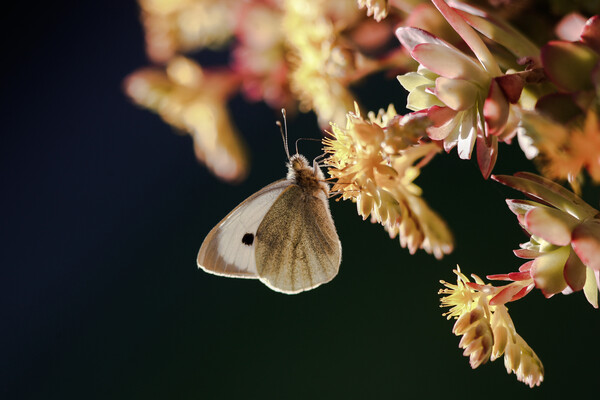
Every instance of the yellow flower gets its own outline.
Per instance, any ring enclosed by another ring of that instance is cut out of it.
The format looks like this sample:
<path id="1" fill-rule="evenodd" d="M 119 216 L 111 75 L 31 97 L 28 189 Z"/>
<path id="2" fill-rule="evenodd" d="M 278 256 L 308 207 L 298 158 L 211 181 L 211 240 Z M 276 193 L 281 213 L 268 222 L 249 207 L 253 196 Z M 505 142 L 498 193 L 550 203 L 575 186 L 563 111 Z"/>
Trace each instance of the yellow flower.
<path id="1" fill-rule="evenodd" d="M 320 125 L 325 126 L 331 121 L 340 124 L 344 123 L 346 110 L 351 109 L 354 100 L 344 81 L 344 77 L 355 70 L 355 57 L 353 53 L 340 45 L 336 40 L 338 29 L 330 18 L 326 18 L 328 3 L 323 0 L 298 1 L 286 0 L 284 4 L 284 15 L 283 22 L 285 38 L 290 51 L 291 72 L 289 76 L 291 89 L 300 102 L 300 109 L 305 112 L 313 109 L 317 115 Z"/>
<path id="2" fill-rule="evenodd" d="M 421 190 L 413 181 L 419 175 L 420 169 L 419 161 L 424 163 L 440 151 L 440 146 L 430 142 L 419 143 L 417 139 L 423 136 L 427 123 L 416 115 L 399 117 L 391 105 L 386 112 L 380 111 L 378 115 L 371 113 L 368 121 L 362 118 L 357 108 L 355 112 L 347 114 L 347 123 L 344 129 L 332 123 L 332 138 L 324 138 L 325 150 L 330 156 L 324 162 L 330 166 L 328 174 L 337 181 L 332 190 L 338 192 L 343 199 L 350 199 L 356 203 L 358 213 L 365 219 L 371 215 L 372 220 L 382 224 L 392 237 L 399 236 L 401 245 L 409 249 L 412 255 L 419 247 L 439 258 L 453 250 L 452 236 L 443 220 L 420 198 Z"/>
<path id="3" fill-rule="evenodd" d="M 465 284 L 470 280 L 460 271 L 459 265 L 457 269 L 453 271 L 458 277 L 456 285 L 444 281 L 440 281 L 446 288 L 440 289 L 439 294 L 447 295 L 441 298 L 441 307 L 450 307 L 449 311 L 443 314 L 445 316 L 449 319 L 454 318 L 458 318 L 462 315 L 471 311 L 476 305 L 480 295 L 477 291 L 470 288 Z M 483 284 L 483 281 L 475 275 L 473 276 L 477 283 Z"/>
<path id="4" fill-rule="evenodd" d="M 505 306 L 500 305 L 496 307 L 491 319 L 491 324 L 494 334 L 494 343 L 491 360 L 493 361 L 498 358 L 504 355 L 504 362 L 508 373 L 515 372 L 517 379 L 531 387 L 540 385 L 543 380 L 544 368 L 540 360 L 536 354 L 520 335 L 517 334 L 513 323 Z"/>
<path id="5" fill-rule="evenodd" d="M 462 336 L 459 347 L 464 349 L 464 355 L 469 357 L 471 366 L 474 369 L 490 360 L 493 361 L 504 355 L 505 366 L 508 373 L 514 372 L 518 380 L 531 387 L 540 385 L 543 380 L 544 370 L 542 363 L 531 348 L 516 331 L 512 320 L 505 305 L 501 302 L 494 302 L 506 292 L 516 294 L 523 285 L 516 282 L 504 287 L 496 287 L 486 284 L 477 276 L 473 274 L 474 282 L 470 281 L 458 268 L 454 272 L 457 276 L 457 285 L 441 281 L 445 287 L 438 292 L 444 296 L 441 300 L 441 307 L 450 307 L 450 311 L 444 314 L 448 319 L 452 318 L 457 319 L 452 331 L 458 336 Z"/>
<path id="6" fill-rule="evenodd" d="M 242 3 L 235 0 L 222 0 L 218 1 L 206 0 L 138 0 L 142 11 L 142 20 L 145 29 L 147 52 L 151 59 L 156 62 L 164 62 L 181 52 L 191 51 L 205 47 L 219 47 L 225 44 L 233 34 L 235 19 L 235 8 Z"/>
<path id="7" fill-rule="evenodd" d="M 172 60 L 167 66 L 166 71 L 155 69 L 148 69 L 136 71 L 127 78 L 124 85 L 127 93 L 134 102 L 156 112 L 169 124 L 190 134 L 194 141 L 194 147 L 197 158 L 204 163 L 216 176 L 229 181 L 238 181 L 244 178 L 248 171 L 248 162 L 244 143 L 231 122 L 226 103 L 227 97 L 238 84 L 237 79 L 228 73 L 204 71 L 197 63 L 185 58 L 179 57 Z"/>
<path id="8" fill-rule="evenodd" d="M 480 304 L 477 307 L 470 311 L 461 315 L 457 320 L 453 328 L 453 333 L 458 336 L 462 336 L 458 347 L 465 349 L 463 355 L 470 357 L 470 366 L 474 369 L 481 365 L 486 363 L 489 359 L 492 351 L 493 337 L 492 330 L 489 322 L 489 318 L 486 318 L 486 311 Z"/>
<path id="9" fill-rule="evenodd" d="M 576 192 L 580 192 L 579 184 L 581 177 L 582 171 L 586 170 L 590 176 L 596 183 L 600 183 L 600 126 L 597 113 L 593 110 L 588 110 L 584 116 L 571 124 L 564 124 L 555 121 L 538 113 L 528 112 L 524 113 L 522 123 L 523 127 L 519 132 L 519 143 L 529 159 L 535 159 L 540 165 L 542 172 L 548 177 L 554 179 L 568 180 Z"/>

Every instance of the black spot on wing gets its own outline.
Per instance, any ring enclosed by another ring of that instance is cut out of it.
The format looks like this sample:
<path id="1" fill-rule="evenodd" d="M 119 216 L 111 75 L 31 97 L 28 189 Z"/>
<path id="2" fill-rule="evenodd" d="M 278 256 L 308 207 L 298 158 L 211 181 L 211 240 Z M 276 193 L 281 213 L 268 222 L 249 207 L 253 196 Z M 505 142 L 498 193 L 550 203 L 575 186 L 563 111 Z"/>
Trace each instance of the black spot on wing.
<path id="1" fill-rule="evenodd" d="M 254 234 L 250 233 L 246 233 L 242 238 L 242 243 L 248 246 L 250 246 L 253 244 L 254 240 Z"/>

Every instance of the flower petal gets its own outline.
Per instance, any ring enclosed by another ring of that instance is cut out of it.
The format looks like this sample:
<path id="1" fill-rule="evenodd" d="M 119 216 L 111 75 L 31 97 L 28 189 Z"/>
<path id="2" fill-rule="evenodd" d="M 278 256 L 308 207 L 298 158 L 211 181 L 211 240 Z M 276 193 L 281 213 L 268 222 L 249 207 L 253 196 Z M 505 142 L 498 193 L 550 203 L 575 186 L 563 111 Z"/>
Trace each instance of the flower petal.
<path id="1" fill-rule="evenodd" d="M 591 76 L 594 69 L 599 58 L 598 54 L 584 44 L 576 42 L 550 41 L 542 48 L 541 54 L 544 70 L 549 79 L 560 88 L 568 92 L 590 89 L 593 87 Z"/>
<path id="2" fill-rule="evenodd" d="M 509 278 L 514 281 L 520 281 L 527 280 L 531 278 L 531 274 L 530 271 L 524 271 L 520 272 L 513 272 L 508 274 Z"/>
<path id="3" fill-rule="evenodd" d="M 556 26 L 554 30 L 556 36 L 562 40 L 568 41 L 572 41 L 571 42 L 580 40 L 584 27 L 586 23 L 586 18 L 580 14 L 575 12 L 571 12 L 563 17 Z"/>
<path id="4" fill-rule="evenodd" d="M 477 137 L 476 118 L 476 114 L 468 111 L 464 111 L 463 114 L 464 114 L 462 122 L 461 122 L 458 140 L 458 146 L 457 148 L 459 157 L 462 159 L 470 159 L 473 148 Z"/>
<path id="5" fill-rule="evenodd" d="M 506 202 L 509 208 L 514 214 L 518 216 L 525 215 L 528 211 L 533 209 L 541 204 L 536 202 L 528 200 L 516 199 L 507 199 Z"/>
<path id="6" fill-rule="evenodd" d="M 573 248 L 583 263 L 588 267 L 598 271 L 600 270 L 600 220 L 596 219 L 585 221 L 585 222 L 576 227 L 572 234 L 572 244 Z"/>
<path id="7" fill-rule="evenodd" d="M 484 68 L 493 76 L 498 76 L 502 74 L 500 69 L 496 61 L 490 51 L 481 38 L 466 22 L 462 17 L 443 0 L 432 0 L 432 2 L 456 32 L 458 33 L 475 55 Z"/>
<path id="8" fill-rule="evenodd" d="M 569 256 L 566 262 L 564 272 L 564 277 L 567 284 L 574 292 L 582 290 L 585 284 L 586 280 L 586 268 L 585 266 L 574 251 L 571 251 Z"/>
<path id="9" fill-rule="evenodd" d="M 428 110 L 427 115 L 429 119 L 433 122 L 433 126 L 429 127 L 427 131 L 429 137 L 434 140 L 440 140 L 445 139 L 454 128 L 458 122 L 455 118 L 457 112 L 448 107 L 443 107 L 433 106 Z"/>
<path id="10" fill-rule="evenodd" d="M 406 108 L 414 111 L 418 111 L 429 108 L 433 106 L 438 106 L 442 107 L 445 105 L 433 94 L 428 92 L 429 85 L 420 86 L 409 92 Z"/>
<path id="11" fill-rule="evenodd" d="M 486 88 L 490 80 L 489 76 L 476 61 L 464 54 L 454 49 L 444 45 L 428 43 L 416 45 L 410 55 L 421 64 L 431 71 L 450 79 L 463 79 L 480 84 L 482 87 Z"/>
<path id="12" fill-rule="evenodd" d="M 517 257 L 525 259 L 532 259 L 536 258 L 542 254 L 542 253 L 539 252 L 534 250 L 528 249 L 515 249 L 517 250 L 513 250 L 513 252 Z"/>
<path id="13" fill-rule="evenodd" d="M 533 260 L 525 263 L 520 266 L 519 269 L 520 272 L 529 271 L 531 270 L 534 260 Z"/>
<path id="14" fill-rule="evenodd" d="M 508 101 L 513 104 L 517 103 L 520 97 L 525 83 L 522 77 L 518 74 L 507 74 L 493 79 L 498 84 L 505 96 Z"/>
<path id="15" fill-rule="evenodd" d="M 533 283 L 525 287 L 524 287 L 516 294 L 512 297 L 510 301 L 514 301 L 518 300 L 522 298 L 530 292 L 535 286 Z"/>
<path id="16" fill-rule="evenodd" d="M 396 30 L 396 35 L 403 46 L 408 49 L 411 53 L 417 45 L 424 43 L 433 43 L 445 46 L 453 49 L 455 48 L 443 40 L 426 31 L 425 30 L 413 27 L 401 27 Z"/>
<path id="17" fill-rule="evenodd" d="M 486 138 L 482 132 L 478 132 L 477 139 L 477 159 L 480 170 L 484 178 L 488 179 L 496 163 L 498 152 L 498 136 L 487 136 Z"/>
<path id="18" fill-rule="evenodd" d="M 427 77 L 419 73 L 415 72 L 410 72 L 403 75 L 398 75 L 397 78 L 401 85 L 409 92 L 420 86 L 427 85 L 433 86 L 434 82 Z"/>
<path id="19" fill-rule="evenodd" d="M 600 53 L 600 15 L 595 15 L 588 19 L 581 35 L 581 41 L 596 51 Z"/>
<path id="20" fill-rule="evenodd" d="M 585 285 L 583 289 L 585 295 L 588 301 L 594 308 L 598 308 L 598 293 L 600 284 L 598 283 L 600 279 L 599 277 L 600 271 L 595 271 L 589 268 L 586 268 L 586 281 Z"/>
<path id="21" fill-rule="evenodd" d="M 540 205 L 526 213 L 525 218 L 525 223 L 528 230 L 533 234 L 557 246 L 565 246 L 571 243 L 571 234 L 574 228 L 579 224 L 578 220 L 567 213 L 556 209 Z"/>
<path id="22" fill-rule="evenodd" d="M 460 79 L 451 79 L 443 77 L 438 77 L 435 82 L 435 93 L 438 98 L 449 107 L 454 110 L 459 111 L 465 110 L 474 106 L 478 96 L 479 88 L 469 81 Z"/>
<path id="23" fill-rule="evenodd" d="M 508 285 L 502 289 L 499 293 L 490 299 L 489 304 L 492 305 L 504 304 L 510 301 L 513 297 L 515 295 L 523 288 L 517 285 Z"/>
<path id="24" fill-rule="evenodd" d="M 509 112 L 509 104 L 503 92 L 497 82 L 493 79 L 487 97 L 484 102 L 483 112 L 485 117 L 485 120 L 488 126 L 488 132 L 493 135 L 501 134 L 508 120 Z"/>
<path id="25" fill-rule="evenodd" d="M 461 126 L 459 119 L 454 119 L 452 123 L 447 127 L 453 129 L 449 129 L 448 128 L 449 132 L 443 142 L 443 146 L 445 151 L 449 153 L 457 144 L 459 139 L 460 132 Z"/>
<path id="26" fill-rule="evenodd" d="M 544 296 L 549 297 L 564 290 L 567 284 L 564 278 L 563 271 L 565 264 L 570 252 L 570 247 L 564 246 L 537 258 L 533 262 L 531 273 L 537 288 L 541 289 Z"/>

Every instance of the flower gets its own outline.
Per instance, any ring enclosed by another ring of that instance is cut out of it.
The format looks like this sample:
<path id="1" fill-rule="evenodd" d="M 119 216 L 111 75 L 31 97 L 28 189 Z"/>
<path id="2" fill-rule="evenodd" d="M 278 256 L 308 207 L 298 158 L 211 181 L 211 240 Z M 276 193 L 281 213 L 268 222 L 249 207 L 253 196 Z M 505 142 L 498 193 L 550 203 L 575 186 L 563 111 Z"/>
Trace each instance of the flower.
<path id="1" fill-rule="evenodd" d="M 457 146 L 459 158 L 470 159 L 476 141 L 479 167 L 485 178 L 489 176 L 496 162 L 498 141 L 509 141 L 516 133 L 516 125 L 511 115 L 512 108 L 509 104 L 518 102 L 525 81 L 524 77 L 517 74 L 503 74 L 491 53 L 481 39 L 467 23 L 471 24 L 485 34 L 501 40 L 503 36 L 495 34 L 503 25 L 474 8 L 457 3 L 458 10 L 451 8 L 443 0 L 433 0 L 434 4 L 474 53 L 477 59 L 465 54 L 447 42 L 423 30 L 412 27 L 399 27 L 395 33 L 402 44 L 419 64 L 417 71 L 398 76 L 401 85 L 409 92 L 407 108 L 415 111 L 426 110 L 428 116 L 434 123 L 428 130 L 430 139 L 442 141 L 447 152 Z M 512 40 L 503 42 L 512 44 L 520 42 L 512 39 L 518 36 L 512 30 L 504 29 L 505 35 Z M 514 45 L 516 54 L 526 50 Z"/>
<path id="2" fill-rule="evenodd" d="M 464 355 L 470 357 L 470 365 L 474 369 L 490 360 L 494 361 L 504 355 L 504 361 L 508 373 L 514 372 L 518 380 L 531 387 L 540 385 L 543 380 L 544 370 L 542 363 L 531 348 L 516 331 L 512 320 L 505 305 L 494 301 L 506 288 L 493 286 L 486 284 L 476 275 L 472 275 L 474 282 L 470 281 L 458 268 L 453 271 L 457 276 L 457 285 L 440 281 L 446 288 L 440 289 L 439 294 L 444 295 L 441 299 L 441 307 L 450 307 L 449 311 L 444 314 L 449 319 L 456 319 L 453 329 L 453 333 L 458 336 L 462 336 L 459 347 L 464 349 Z"/>
<path id="3" fill-rule="evenodd" d="M 542 173 L 549 178 L 567 180 L 576 192 L 581 192 L 580 183 L 582 179 L 582 172 L 586 171 L 593 181 L 600 182 L 600 126 L 597 112 L 591 109 L 570 123 L 561 123 L 540 113 L 527 112 L 523 114 L 522 127 L 519 133 L 519 144 L 530 159 L 535 159 Z"/>
<path id="4" fill-rule="evenodd" d="M 580 27 L 579 40 L 575 41 L 558 40 L 550 41 L 541 48 L 541 58 L 545 73 L 552 82 L 563 92 L 575 92 L 593 90 L 597 83 L 595 77 L 600 59 L 600 42 L 598 38 L 598 31 L 600 27 L 600 16 L 594 16 Z"/>
<path id="5" fill-rule="evenodd" d="M 228 96 L 239 84 L 237 78 L 227 71 L 206 71 L 193 61 L 183 57 L 177 57 L 169 62 L 165 71 L 154 69 L 139 70 L 127 77 L 124 84 L 126 92 L 134 102 L 156 112 L 168 123 L 192 136 L 196 155 L 213 173 L 223 179 L 234 182 L 243 179 L 248 171 L 248 162 L 244 143 L 231 122 L 226 103 Z"/>
<path id="6" fill-rule="evenodd" d="M 464 349 L 463 356 L 469 356 L 470 360 L 470 366 L 474 369 L 488 361 L 491 355 L 493 342 L 493 334 L 489 319 L 485 314 L 486 310 L 480 304 L 477 307 L 468 312 L 462 314 L 457 320 L 453 328 L 453 333 L 458 336 L 463 336 L 458 346 Z"/>
<path id="7" fill-rule="evenodd" d="M 300 102 L 300 110 L 306 112 L 312 109 L 317 114 L 320 125 L 325 127 L 331 121 L 341 125 L 345 119 L 346 110 L 351 109 L 354 102 L 354 98 L 344 83 L 344 78 L 355 70 L 356 64 L 355 54 L 341 45 L 336 38 L 337 28 L 331 19 L 326 18 L 328 3 L 322 0 L 299 1 L 288 0 L 284 1 L 284 15 L 282 23 L 285 28 L 285 39 L 290 51 L 289 57 L 291 66 L 289 77 L 291 90 Z"/>
<path id="8" fill-rule="evenodd" d="M 264 2 L 247 2 L 238 7 L 236 18 L 236 36 L 237 40 L 232 51 L 234 61 L 233 68 L 240 75 L 242 83 L 242 89 L 247 98 L 253 101 L 263 100 L 272 107 L 277 109 L 286 108 L 288 112 L 297 107 L 290 91 L 288 74 L 290 68 L 287 55 L 288 51 L 284 34 L 284 27 L 282 23 L 283 13 L 281 9 L 266 1 Z"/>
<path id="9" fill-rule="evenodd" d="M 241 3 L 235 0 L 224 0 L 216 2 L 211 0 L 138 0 L 142 11 L 142 21 L 145 29 L 147 54 L 154 62 L 166 62 L 180 52 L 192 51 L 204 47 L 218 48 L 222 46 L 230 39 L 233 34 L 235 18 L 233 10 Z"/>
<path id="10" fill-rule="evenodd" d="M 532 198 L 540 201 L 508 199 L 507 203 L 512 212 L 517 215 L 519 223 L 530 236 L 530 240 L 520 245 L 521 249 L 513 251 L 519 257 L 532 260 L 522 266 L 521 272 L 527 272 L 521 279 L 527 279 L 527 274 L 547 298 L 557 293 L 567 294 L 583 290 L 589 303 L 598 309 L 598 293 L 600 285 L 600 213 L 574 194 L 556 183 L 535 174 L 522 172 L 511 176 L 492 176 L 495 180 L 520 191 Z M 510 274 L 503 278 L 512 279 Z"/>
<path id="11" fill-rule="evenodd" d="M 433 142 L 420 142 L 419 138 L 424 135 L 428 122 L 424 115 L 416 114 L 399 117 L 391 104 L 386 111 L 380 110 L 378 115 L 369 112 L 369 120 L 363 119 L 356 105 L 356 112 L 347 114 L 347 123 L 344 129 L 332 123 L 332 138 L 324 138 L 325 151 L 330 156 L 324 161 L 329 167 L 329 175 L 337 181 L 331 190 L 339 192 L 342 199 L 349 199 L 356 202 L 358 213 L 365 219 L 371 215 L 372 220 L 382 224 L 392 237 L 399 236 L 401 245 L 408 248 L 411 254 L 421 248 L 439 258 L 453 249 L 452 236 L 445 223 L 420 197 L 421 190 L 413 181 L 419 174 L 421 167 L 441 149 Z"/>
<path id="12" fill-rule="evenodd" d="M 585 170 L 596 183 L 600 182 L 600 125 L 598 121 L 600 102 L 598 95 L 600 87 L 597 77 L 598 66 L 600 65 L 600 45 L 597 38 L 600 27 L 600 16 L 595 16 L 586 21 L 574 15 L 564 18 L 557 28 L 560 35 L 577 41 L 558 40 L 549 42 L 541 49 L 541 60 L 545 74 L 559 91 L 540 97 L 535 106 L 535 112 L 524 112 L 522 125 L 519 131 L 519 143 L 528 157 L 535 158 L 543 174 L 554 179 L 566 179 L 576 192 L 580 192 L 580 183 L 583 178 L 581 173 Z"/>

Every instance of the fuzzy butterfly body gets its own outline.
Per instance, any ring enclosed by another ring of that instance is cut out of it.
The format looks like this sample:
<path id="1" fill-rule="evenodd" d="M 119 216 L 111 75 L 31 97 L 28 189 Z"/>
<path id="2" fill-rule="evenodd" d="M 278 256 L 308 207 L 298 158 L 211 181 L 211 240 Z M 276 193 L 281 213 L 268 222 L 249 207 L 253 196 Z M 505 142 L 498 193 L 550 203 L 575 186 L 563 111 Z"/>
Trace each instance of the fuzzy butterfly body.
<path id="1" fill-rule="evenodd" d="M 296 154 L 290 158 L 287 177 L 265 187 L 241 203 L 210 231 L 202 244 L 197 258 L 198 266 L 207 272 L 221 276 L 258 279 L 273 290 L 290 294 L 312 289 L 331 280 L 337 275 L 341 259 L 341 246 L 328 205 L 329 188 L 321 171 L 316 164 L 312 168 L 302 155 Z"/>

